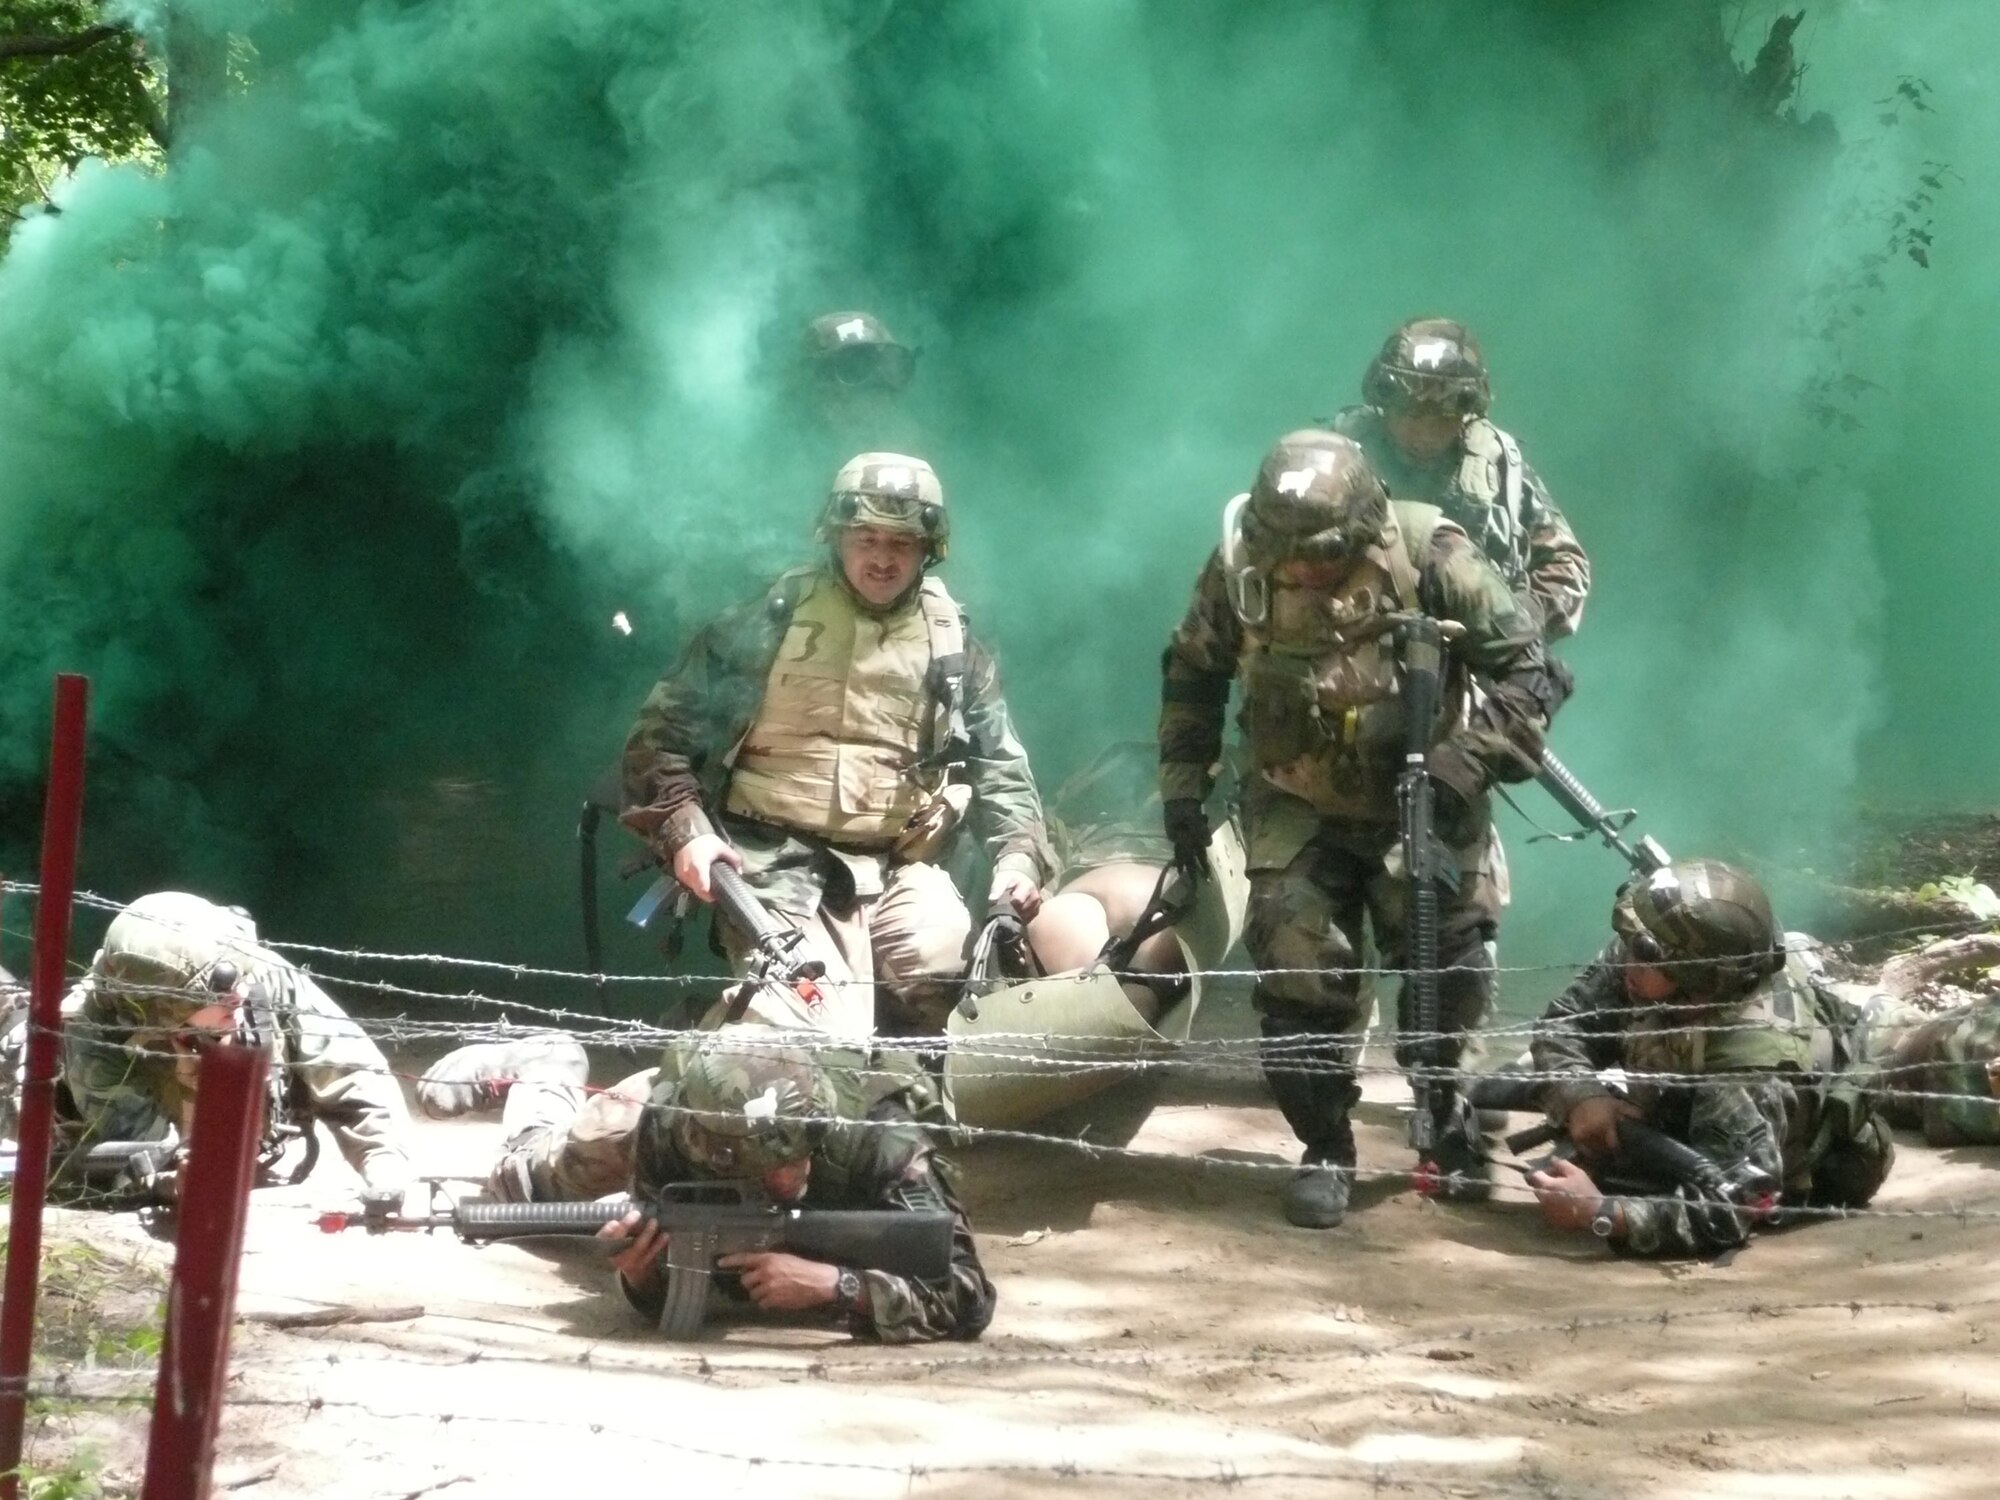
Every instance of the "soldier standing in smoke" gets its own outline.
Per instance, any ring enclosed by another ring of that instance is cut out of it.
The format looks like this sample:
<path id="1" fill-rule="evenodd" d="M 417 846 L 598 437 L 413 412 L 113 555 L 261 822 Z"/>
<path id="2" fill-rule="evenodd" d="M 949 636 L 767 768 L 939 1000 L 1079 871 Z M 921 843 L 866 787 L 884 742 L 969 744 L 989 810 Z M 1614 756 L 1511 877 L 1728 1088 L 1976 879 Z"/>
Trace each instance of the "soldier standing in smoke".
<path id="1" fill-rule="evenodd" d="M 1469 1030 L 1487 1008 L 1491 977 L 1483 946 L 1496 932 L 1500 907 L 1484 865 L 1491 785 L 1532 775 L 1556 698 L 1536 620 L 1462 530 L 1432 506 L 1389 500 L 1357 443 L 1326 431 L 1290 433 L 1266 457 L 1251 491 L 1226 508 L 1224 545 L 1211 554 L 1165 656 L 1159 751 L 1164 822 L 1180 863 L 1199 867 L 1211 833 L 1203 809 L 1220 758 L 1231 683 L 1240 681 L 1248 757 L 1242 814 L 1252 886 L 1245 942 L 1262 975 L 1253 994 L 1263 1033 L 1265 1078 L 1306 1152 L 1283 1197 L 1288 1219 L 1304 1227 L 1332 1227 L 1345 1216 L 1355 1158 L 1349 1111 L 1358 1099 L 1358 1040 L 1367 1020 L 1356 973 L 1366 917 L 1389 966 L 1407 966 L 1406 883 L 1387 860 L 1398 839 L 1397 783 L 1407 743 L 1393 631 L 1396 616 L 1421 613 L 1451 624 L 1446 698 L 1429 755 L 1440 841 L 1455 853 L 1459 877 L 1440 893 L 1441 1011 L 1446 1030 Z M 1458 1120 L 1437 1147 L 1437 1167 L 1446 1178 L 1479 1185 L 1487 1164 L 1476 1122 L 1461 1099 Z M 1469 702 L 1469 673 L 1482 677 L 1485 695 Z"/>
<path id="2" fill-rule="evenodd" d="M 968 635 L 962 612 L 931 569 L 945 557 L 949 533 L 942 487 L 928 463 L 902 454 L 862 453 L 840 468 L 820 516 L 821 562 L 783 574 L 770 588 L 703 628 L 645 701 L 623 753 L 624 821 L 696 897 L 710 901 L 710 866 L 719 859 L 737 868 L 780 919 L 804 934 L 811 953 L 828 966 L 823 1000 L 816 1005 L 768 986 L 747 997 L 750 1018 L 859 1038 L 874 1034 L 878 995 L 898 1027 L 937 1031 L 953 1001 L 971 916 L 939 862 L 969 817 L 994 863 L 988 899 L 1032 918 L 1050 868 L 1040 800 L 989 654 Z M 725 928 L 724 941 L 740 963 L 745 936 Z"/>
<path id="3" fill-rule="evenodd" d="M 1712 1254 L 1743 1243 L 1753 1227 L 1785 1204 L 1848 1209 L 1870 1202 L 1894 1159 L 1893 1141 L 1857 1062 L 1855 1039 L 1840 1001 L 1818 982 L 1809 958 L 1789 948 L 1764 891 L 1752 877 L 1718 860 L 1680 861 L 1627 883 L 1613 903 L 1613 941 L 1550 1006 L 1535 1028 L 1532 1049 L 1542 1107 L 1574 1149 L 1528 1177 L 1548 1222 L 1561 1230 L 1588 1230 L 1620 1249 L 1644 1255 Z M 1637 1154 L 1619 1132 L 1635 1121 L 1693 1149 L 1704 1169 L 1633 1192 L 1608 1191 L 1598 1180 Z M 1606 1080 L 1616 1069 L 1629 1078 L 1622 1095 Z"/>
<path id="4" fill-rule="evenodd" d="M 1342 408 L 1330 427 L 1359 443 L 1392 498 L 1436 505 L 1480 546 L 1538 617 L 1545 641 L 1570 637 L 1580 625 L 1591 584 L 1590 562 L 1569 524 L 1513 436 L 1489 420 L 1490 381 L 1478 341 L 1464 325 L 1447 319 L 1421 318 L 1405 322 L 1392 333 L 1366 371 L 1363 382 L 1364 404 Z"/>

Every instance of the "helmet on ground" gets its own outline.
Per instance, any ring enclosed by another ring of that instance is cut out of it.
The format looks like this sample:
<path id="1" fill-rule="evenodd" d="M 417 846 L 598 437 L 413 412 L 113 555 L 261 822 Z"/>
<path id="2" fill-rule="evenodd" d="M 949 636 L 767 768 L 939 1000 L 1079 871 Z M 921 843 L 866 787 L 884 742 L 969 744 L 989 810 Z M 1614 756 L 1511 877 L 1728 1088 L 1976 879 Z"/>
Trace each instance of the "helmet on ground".
<path id="1" fill-rule="evenodd" d="M 1784 966 L 1783 938 L 1764 888 L 1751 876 L 1728 864 L 1710 859 L 1675 862 L 1623 886 L 1614 905 L 1613 925 L 1632 961 L 1662 968 L 1684 992 L 1701 997 L 1723 997 L 1746 991 Z"/>
<path id="2" fill-rule="evenodd" d="M 1287 560 L 1329 560 L 1349 555 L 1383 540 L 1390 520 L 1386 490 L 1359 445 L 1348 438 L 1320 429 L 1302 429 L 1285 435 L 1264 459 L 1241 514 L 1242 541 L 1250 562 L 1267 568 Z"/>
<path id="3" fill-rule="evenodd" d="M 1417 406 L 1441 407 L 1463 417 L 1483 415 L 1490 405 L 1491 394 L 1487 369 L 1477 340 L 1466 326 L 1450 319 L 1420 318 L 1404 322 L 1389 337 L 1366 371 L 1363 383 L 1364 400 L 1385 412 Z"/>
<path id="4" fill-rule="evenodd" d="M 258 948 L 255 925 L 241 909 L 222 907 L 193 894 L 162 891 L 139 898 L 114 917 L 91 967 L 96 990 L 141 1014 L 157 1014 L 162 1007 L 185 1004 L 192 1009 L 211 1002 L 217 979 L 226 978 L 232 986 L 237 973 L 266 958 Z"/>
<path id="5" fill-rule="evenodd" d="M 836 474 L 820 524 L 821 539 L 832 542 L 840 531 L 849 527 L 870 526 L 912 533 L 924 538 L 930 563 L 942 561 L 948 552 L 949 527 L 941 484 L 931 465 L 919 458 L 886 452 L 868 452 L 852 457 Z"/>
<path id="6" fill-rule="evenodd" d="M 879 319 L 863 311 L 831 312 L 814 319 L 806 330 L 805 351 L 809 367 L 819 377 L 836 386 L 896 392 L 906 387 L 913 374 L 915 353 L 895 338 Z"/>
<path id="7" fill-rule="evenodd" d="M 781 1034 L 764 1028 L 733 1028 L 700 1039 L 680 1057 L 680 1080 L 671 1129 L 676 1146 L 691 1164 L 726 1178 L 755 1178 L 810 1155 L 835 1112 L 830 1082 L 804 1049 L 784 1042 Z"/>

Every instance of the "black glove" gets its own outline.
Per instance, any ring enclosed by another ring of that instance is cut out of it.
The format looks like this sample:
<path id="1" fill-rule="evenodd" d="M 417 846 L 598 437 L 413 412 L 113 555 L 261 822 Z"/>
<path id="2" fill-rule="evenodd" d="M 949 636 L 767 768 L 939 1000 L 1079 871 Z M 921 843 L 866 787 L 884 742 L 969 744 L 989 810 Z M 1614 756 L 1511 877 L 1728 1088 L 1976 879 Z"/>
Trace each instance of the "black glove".
<path id="1" fill-rule="evenodd" d="M 1208 852 L 1211 831 L 1201 800 L 1190 797 L 1167 799 L 1163 804 L 1163 821 L 1166 834 L 1173 847 L 1173 866 L 1191 881 L 1199 880 L 1211 874 Z"/>
<path id="2" fill-rule="evenodd" d="M 1450 849 L 1461 849 L 1483 840 L 1486 832 L 1485 779 L 1480 767 L 1466 754 L 1447 742 L 1436 747 L 1431 753 L 1429 767 L 1434 789 L 1434 828 L 1438 841 Z"/>

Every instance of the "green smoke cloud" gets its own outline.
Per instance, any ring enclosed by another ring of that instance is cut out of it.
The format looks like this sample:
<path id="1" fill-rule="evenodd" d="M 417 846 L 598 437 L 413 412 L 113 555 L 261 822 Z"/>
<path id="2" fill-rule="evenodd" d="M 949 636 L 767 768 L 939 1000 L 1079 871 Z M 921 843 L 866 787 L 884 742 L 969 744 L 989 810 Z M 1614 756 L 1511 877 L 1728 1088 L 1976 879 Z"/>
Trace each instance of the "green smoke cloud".
<path id="1" fill-rule="evenodd" d="M 923 351 L 906 425 L 943 473 L 955 514 L 950 580 L 994 645 L 1045 784 L 1107 742 L 1150 732 L 1159 651 L 1233 493 L 1276 434 L 1355 398 L 1361 368 L 1390 325 L 1421 311 L 1470 321 L 1494 362 L 1498 419 L 1518 432 L 1596 559 L 1599 587 L 1570 658 L 1581 684 L 1554 741 L 1609 801 L 1637 801 L 1670 847 L 1787 861 L 1828 841 L 1860 800 L 1990 797 L 1994 702 L 1979 622 L 1991 518 L 1973 438 L 1996 385 L 1991 288 L 1978 272 L 1995 107 L 1966 39 L 2000 28 L 1974 0 L 1891 14 L 1855 3 L 1815 6 L 1795 39 L 1812 126 L 1772 113 L 1743 81 L 1777 7 L 981 0 L 333 4 L 188 6 L 237 38 L 245 77 L 160 177 L 86 169 L 0 263 L 0 767 L 16 868 L 30 843 L 49 671 L 78 667 L 97 681 L 86 879 L 116 893 L 184 882 L 242 898 L 275 930 L 571 960 L 572 814 L 652 675 L 704 614 L 806 552 L 819 487 L 850 443 L 807 408 L 792 366 L 804 320 L 834 306 L 870 306 Z M 1517 903 L 1504 962 L 1578 959 L 1593 946 L 1618 867 L 1602 852 L 1524 844 L 1514 833 Z M 1941 162 L 1928 270 L 1889 246 L 1898 205 Z M 1926 111 L 1893 90 L 1921 78 Z"/>

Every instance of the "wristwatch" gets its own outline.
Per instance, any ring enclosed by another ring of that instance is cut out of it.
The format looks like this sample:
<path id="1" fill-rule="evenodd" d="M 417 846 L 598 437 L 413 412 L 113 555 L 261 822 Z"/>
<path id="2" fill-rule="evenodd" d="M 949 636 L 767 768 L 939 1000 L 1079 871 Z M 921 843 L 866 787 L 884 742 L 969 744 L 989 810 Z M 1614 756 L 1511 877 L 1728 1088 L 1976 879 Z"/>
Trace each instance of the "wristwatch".
<path id="1" fill-rule="evenodd" d="M 1592 1234 L 1601 1239 L 1610 1239 L 1617 1232 L 1617 1200 L 1608 1196 L 1601 1199 L 1599 1208 L 1589 1225 Z"/>
<path id="2" fill-rule="evenodd" d="M 834 1301 L 837 1312 L 849 1317 L 855 1313 L 862 1291 L 862 1283 L 858 1272 L 851 1267 L 841 1266 L 838 1271 Z"/>

